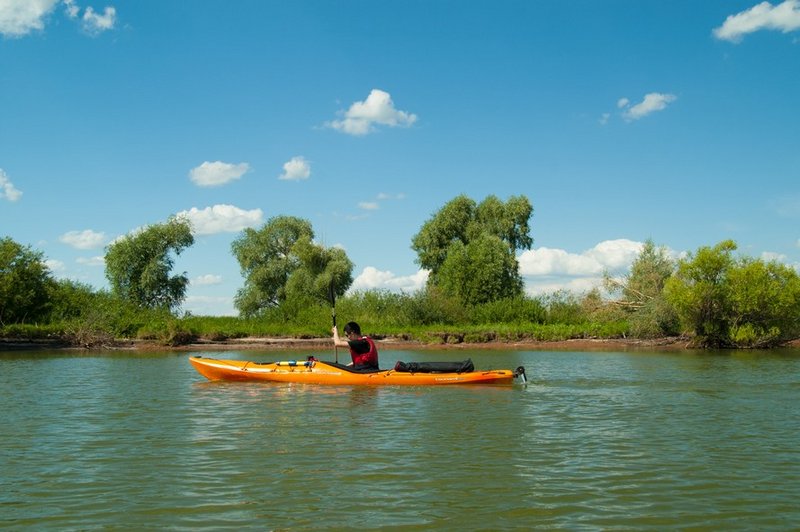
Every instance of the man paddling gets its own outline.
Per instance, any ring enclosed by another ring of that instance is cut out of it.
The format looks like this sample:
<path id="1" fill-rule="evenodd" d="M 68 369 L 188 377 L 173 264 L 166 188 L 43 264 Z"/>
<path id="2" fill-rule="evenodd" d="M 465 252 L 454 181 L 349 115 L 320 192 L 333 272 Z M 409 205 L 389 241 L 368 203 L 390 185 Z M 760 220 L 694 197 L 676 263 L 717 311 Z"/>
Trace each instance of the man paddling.
<path id="1" fill-rule="evenodd" d="M 346 339 L 341 339 L 338 333 L 338 329 L 335 325 L 332 329 L 334 345 L 340 347 L 348 347 L 353 361 L 347 366 L 352 366 L 355 370 L 372 369 L 379 369 L 377 348 L 373 340 L 368 336 L 361 334 L 360 326 L 355 322 L 348 322 L 344 328 L 344 332 Z"/>

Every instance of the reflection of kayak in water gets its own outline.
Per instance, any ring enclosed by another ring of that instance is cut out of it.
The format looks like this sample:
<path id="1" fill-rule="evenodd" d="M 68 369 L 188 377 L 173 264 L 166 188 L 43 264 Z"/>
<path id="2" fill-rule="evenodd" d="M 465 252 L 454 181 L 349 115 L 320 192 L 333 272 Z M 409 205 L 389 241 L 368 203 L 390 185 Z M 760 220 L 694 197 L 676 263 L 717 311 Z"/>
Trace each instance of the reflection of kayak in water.
<path id="1" fill-rule="evenodd" d="M 354 385 L 442 385 L 465 384 L 512 384 L 517 381 L 522 384 L 526 382 L 525 371 L 522 365 L 515 370 L 502 369 L 496 370 L 475 371 L 470 361 L 455 363 L 398 363 L 397 369 L 381 370 L 356 370 L 344 365 L 319 360 L 267 362 L 262 363 L 250 361 L 230 360 L 220 360 L 198 356 L 191 356 L 189 361 L 199 373 L 210 380 L 291 382 L 296 383 Z"/>

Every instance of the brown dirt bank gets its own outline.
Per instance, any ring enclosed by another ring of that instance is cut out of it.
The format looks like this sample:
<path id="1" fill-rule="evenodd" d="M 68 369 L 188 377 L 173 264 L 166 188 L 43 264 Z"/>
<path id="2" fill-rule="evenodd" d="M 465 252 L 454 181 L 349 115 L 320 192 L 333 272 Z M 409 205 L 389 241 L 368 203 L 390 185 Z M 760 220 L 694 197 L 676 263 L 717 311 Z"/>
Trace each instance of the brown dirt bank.
<path id="1" fill-rule="evenodd" d="M 332 350 L 332 341 L 327 338 L 280 338 L 248 337 L 215 341 L 211 340 L 199 340 L 185 345 L 167 346 L 156 342 L 144 340 L 121 340 L 113 344 L 88 347 L 78 347 L 66 345 L 58 340 L 30 340 L 0 339 L 0 351 L 31 349 L 76 349 L 162 351 L 166 350 L 191 352 L 214 351 L 254 351 L 273 350 L 280 351 L 303 350 Z M 496 341 L 481 343 L 445 343 L 433 344 L 393 337 L 377 338 L 378 348 L 389 350 L 459 350 L 482 349 L 592 351 L 647 350 L 682 350 L 695 349 L 688 337 L 671 337 L 645 340 L 621 338 L 613 339 L 572 339 L 556 341 L 523 340 L 511 342 Z M 788 343 L 785 347 L 800 348 L 800 339 Z"/>

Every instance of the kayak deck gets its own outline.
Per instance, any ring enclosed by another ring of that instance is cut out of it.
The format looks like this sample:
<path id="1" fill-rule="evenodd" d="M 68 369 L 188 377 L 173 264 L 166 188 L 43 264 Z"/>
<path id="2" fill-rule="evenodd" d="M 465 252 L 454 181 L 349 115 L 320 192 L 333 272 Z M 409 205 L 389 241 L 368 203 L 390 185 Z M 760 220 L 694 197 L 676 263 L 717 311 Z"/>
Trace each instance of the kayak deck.
<path id="1" fill-rule="evenodd" d="M 237 360 L 221 360 L 199 356 L 190 356 L 189 361 L 198 372 L 209 380 L 290 382 L 295 383 L 345 385 L 444 385 L 467 384 L 512 384 L 516 381 L 525 383 L 525 371 L 521 366 L 515 370 L 504 369 L 466 372 L 430 373 L 399 372 L 393 369 L 385 370 L 355 371 L 345 366 L 329 362 L 315 360 L 305 361 L 258 362 Z"/>

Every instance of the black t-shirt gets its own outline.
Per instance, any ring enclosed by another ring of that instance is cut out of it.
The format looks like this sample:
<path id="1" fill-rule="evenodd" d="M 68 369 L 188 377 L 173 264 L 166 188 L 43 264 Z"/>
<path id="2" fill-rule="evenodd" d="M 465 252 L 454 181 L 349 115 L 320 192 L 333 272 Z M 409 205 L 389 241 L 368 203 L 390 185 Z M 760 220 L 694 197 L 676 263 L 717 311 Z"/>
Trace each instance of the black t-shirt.
<path id="1" fill-rule="evenodd" d="M 364 354 L 370 351 L 370 345 L 368 341 L 364 338 L 360 338 L 355 340 L 348 340 L 349 347 L 354 353 L 359 354 Z"/>

